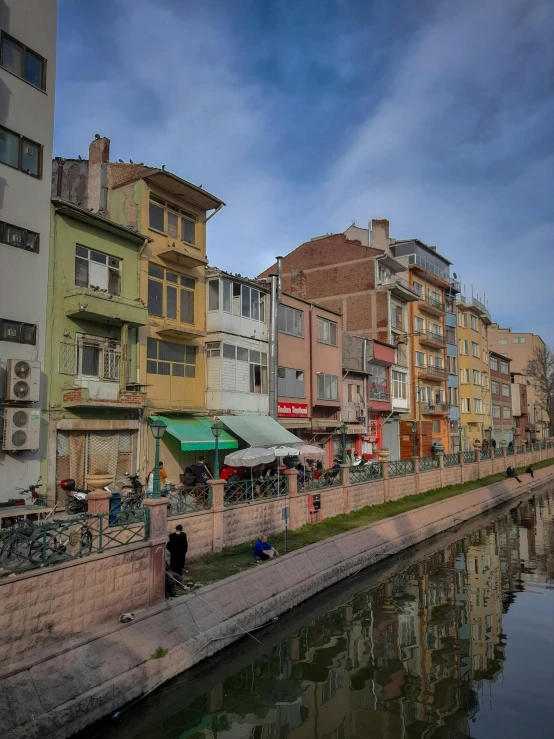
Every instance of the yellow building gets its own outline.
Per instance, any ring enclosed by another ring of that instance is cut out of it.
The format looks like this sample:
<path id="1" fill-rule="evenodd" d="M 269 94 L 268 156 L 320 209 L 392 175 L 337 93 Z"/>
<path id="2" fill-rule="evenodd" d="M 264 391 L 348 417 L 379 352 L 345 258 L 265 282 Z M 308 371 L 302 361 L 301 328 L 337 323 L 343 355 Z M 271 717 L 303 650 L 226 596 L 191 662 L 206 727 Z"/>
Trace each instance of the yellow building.
<path id="1" fill-rule="evenodd" d="M 489 311 L 477 298 L 460 296 L 457 303 L 458 317 L 458 361 L 460 377 L 459 398 L 460 407 L 461 441 L 463 450 L 471 449 L 476 440 L 481 443 L 486 439 L 490 444 L 492 427 L 490 385 L 490 376 L 487 329 L 491 322 Z"/>

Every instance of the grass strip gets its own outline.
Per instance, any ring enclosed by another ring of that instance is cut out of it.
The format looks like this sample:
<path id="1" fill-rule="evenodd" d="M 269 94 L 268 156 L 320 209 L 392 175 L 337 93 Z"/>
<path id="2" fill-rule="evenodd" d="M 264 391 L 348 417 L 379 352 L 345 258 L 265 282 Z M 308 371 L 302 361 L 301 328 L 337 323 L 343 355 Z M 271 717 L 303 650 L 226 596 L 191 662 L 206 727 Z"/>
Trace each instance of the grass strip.
<path id="1" fill-rule="evenodd" d="M 407 496 L 399 500 L 366 507 L 350 513 L 328 518 L 318 524 L 309 524 L 288 533 L 288 552 L 293 551 L 343 533 L 423 506 L 441 501 L 507 479 L 503 472 L 490 475 L 479 479 Z M 228 577 L 253 566 L 253 541 L 231 547 L 226 547 L 220 552 L 208 554 L 187 565 L 188 579 L 205 585 Z M 270 535 L 270 543 L 283 554 L 284 550 L 284 532 Z M 532 464 L 534 470 L 554 464 L 554 458 Z M 526 465 L 516 469 L 518 474 L 525 474 Z"/>

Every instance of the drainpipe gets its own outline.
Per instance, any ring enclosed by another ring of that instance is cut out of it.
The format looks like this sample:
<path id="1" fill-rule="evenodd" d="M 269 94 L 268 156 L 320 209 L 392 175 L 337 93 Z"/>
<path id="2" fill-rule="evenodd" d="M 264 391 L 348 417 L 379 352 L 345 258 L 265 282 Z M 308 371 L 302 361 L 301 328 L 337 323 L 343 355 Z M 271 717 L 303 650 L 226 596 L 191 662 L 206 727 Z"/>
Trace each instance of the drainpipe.
<path id="1" fill-rule="evenodd" d="M 363 396 L 365 412 L 365 435 L 368 436 L 368 418 L 369 412 L 367 399 L 367 385 L 368 379 L 367 374 L 367 338 L 364 338 L 363 343 L 363 347 L 362 356 L 364 377 L 363 388 Z"/>
<path id="2" fill-rule="evenodd" d="M 277 420 L 278 398 L 277 380 L 278 354 L 278 334 L 277 330 L 278 310 L 278 275 L 270 274 L 271 284 L 269 320 L 268 364 L 269 366 L 269 416 Z"/>
<path id="3" fill-rule="evenodd" d="M 65 160 L 61 158 L 57 158 L 58 168 L 57 173 L 57 177 L 56 194 L 58 198 L 61 198 L 62 192 L 63 166 Z"/>
<path id="4" fill-rule="evenodd" d="M 278 284 L 278 292 L 277 299 L 279 305 L 282 301 L 282 264 L 283 256 L 277 256 L 276 259 L 277 266 Z"/>

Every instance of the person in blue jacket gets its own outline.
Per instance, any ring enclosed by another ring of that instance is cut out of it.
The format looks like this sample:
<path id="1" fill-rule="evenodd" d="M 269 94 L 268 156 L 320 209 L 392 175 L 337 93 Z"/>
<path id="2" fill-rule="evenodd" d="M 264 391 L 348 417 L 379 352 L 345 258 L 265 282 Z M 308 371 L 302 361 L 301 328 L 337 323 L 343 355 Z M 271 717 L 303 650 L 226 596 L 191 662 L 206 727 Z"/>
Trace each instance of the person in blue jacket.
<path id="1" fill-rule="evenodd" d="M 263 561 L 271 560 L 274 556 L 279 556 L 278 551 L 269 543 L 266 535 L 261 535 L 259 539 L 256 543 L 254 547 L 254 558 L 257 558 Z"/>

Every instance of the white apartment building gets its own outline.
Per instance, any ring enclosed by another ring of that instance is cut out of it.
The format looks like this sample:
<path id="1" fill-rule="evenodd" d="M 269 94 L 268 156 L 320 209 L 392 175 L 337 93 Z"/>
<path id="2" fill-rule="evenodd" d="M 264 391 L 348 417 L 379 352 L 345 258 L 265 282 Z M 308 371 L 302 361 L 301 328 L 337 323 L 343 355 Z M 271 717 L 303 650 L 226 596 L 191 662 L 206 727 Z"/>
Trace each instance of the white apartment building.
<path id="1" fill-rule="evenodd" d="M 0 411 L 0 501 L 14 497 L 14 487 L 27 487 L 38 479 L 40 464 L 39 440 L 41 429 L 41 411 L 44 407 L 44 366 L 50 223 L 50 192 L 52 149 L 53 145 L 57 10 L 57 0 L 1 0 L 0 5 Z M 19 365 L 8 360 L 24 360 Z"/>

